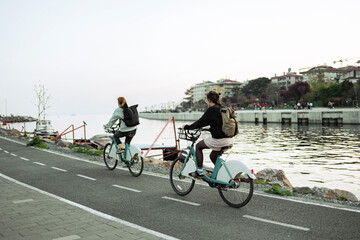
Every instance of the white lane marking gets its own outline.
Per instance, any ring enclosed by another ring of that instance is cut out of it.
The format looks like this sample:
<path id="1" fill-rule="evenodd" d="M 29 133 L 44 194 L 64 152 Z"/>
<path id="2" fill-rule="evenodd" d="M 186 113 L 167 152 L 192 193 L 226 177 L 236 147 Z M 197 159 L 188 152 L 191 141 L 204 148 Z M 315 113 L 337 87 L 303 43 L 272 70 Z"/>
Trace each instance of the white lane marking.
<path id="1" fill-rule="evenodd" d="M 4 149 L 0 148 L 0 151 Z"/>
<path id="2" fill-rule="evenodd" d="M 275 221 L 265 219 L 251 216 L 247 215 L 244 215 L 243 217 L 259 221 L 273 224 L 282 226 L 291 228 L 304 231 L 309 231 L 310 229 L 311 228 L 307 228 L 303 227 L 290 224 L 283 223 Z"/>
<path id="3" fill-rule="evenodd" d="M 23 200 L 17 200 L 12 202 L 16 204 L 20 203 L 31 202 L 35 200 L 31 199 L 25 199 Z"/>
<path id="4" fill-rule="evenodd" d="M 67 170 L 55 167 L 50 167 L 53 169 L 64 172 L 67 172 Z"/>
<path id="5" fill-rule="evenodd" d="M 4 150 L 5 153 L 10 153 L 8 151 Z"/>
<path id="6" fill-rule="evenodd" d="M 34 162 L 34 164 L 41 165 L 42 166 L 46 166 L 46 164 L 38 162 Z"/>
<path id="7" fill-rule="evenodd" d="M 323 207 L 345 211 L 360 213 L 360 210 L 352 208 L 339 207 L 325 204 L 321 203 L 312 202 L 308 202 L 301 200 L 293 199 L 288 197 L 286 198 L 274 195 L 263 193 L 258 192 L 254 192 L 254 195 L 264 196 L 264 197 L 280 199 L 281 200 L 294 202 L 304 204 Z M 100 166 L 104 166 L 104 164 L 87 160 L 82 158 L 75 157 L 65 154 L 59 153 L 49 150 L 37 148 L 33 147 L 33 149 L 50 153 L 55 155 L 59 155 L 67 158 L 76 160 Z M 169 176 L 166 176 L 159 173 L 156 173 L 143 171 L 142 175 L 147 175 L 156 177 L 160 178 L 169 179 Z M 15 140 L 6 138 L 7 137 L 0 136 L 0 140 L 1 139 L 16 143 L 20 145 L 26 146 L 26 144 Z M 194 184 L 207 186 L 207 184 L 200 181 L 196 181 Z M 127 169 L 123 168 L 116 168 L 116 170 L 128 171 Z"/>
<path id="8" fill-rule="evenodd" d="M 52 240 L 74 240 L 82 238 L 81 237 L 77 235 L 71 235 L 67 236 L 54 239 Z"/>
<path id="9" fill-rule="evenodd" d="M 118 185 L 112 185 L 112 186 L 123 189 L 135 192 L 139 193 L 143 191 L 139 190 L 138 190 L 126 187 Z"/>
<path id="10" fill-rule="evenodd" d="M 17 155 L 12 153 L 9 155 L 15 156 L 16 158 Z"/>
<path id="11" fill-rule="evenodd" d="M 183 203 L 195 206 L 200 206 L 200 204 L 188 201 L 186 201 L 174 198 L 164 196 L 161 198 L 174 201 Z"/>
<path id="12" fill-rule="evenodd" d="M 83 175 L 79 174 L 77 174 L 77 176 L 90 180 L 94 180 L 93 181 L 97 179 L 93 178 Z"/>
<path id="13" fill-rule="evenodd" d="M 90 213 L 108 220 L 114 221 L 116 222 L 133 228 L 153 235 L 164 239 L 174 240 L 178 240 L 178 239 L 170 236 L 138 225 L 118 218 L 112 216 L 98 211 L 85 206 L 66 199 L 50 193 L 24 183 L 7 176 L 1 173 L 0 172 L 0 177 L 1 177 L 15 183 L 28 188 L 36 191 L 40 193 L 56 199 L 76 207 L 84 210 Z"/>
<path id="14" fill-rule="evenodd" d="M 29 161 L 29 159 L 22 157 L 19 158 L 26 161 Z"/>

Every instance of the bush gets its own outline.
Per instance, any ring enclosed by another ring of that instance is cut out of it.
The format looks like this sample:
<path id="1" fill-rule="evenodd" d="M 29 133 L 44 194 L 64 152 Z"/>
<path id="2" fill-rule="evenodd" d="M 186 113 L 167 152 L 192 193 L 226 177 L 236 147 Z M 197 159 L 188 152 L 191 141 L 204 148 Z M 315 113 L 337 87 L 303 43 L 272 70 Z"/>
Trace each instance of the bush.
<path id="1" fill-rule="evenodd" d="M 292 196 L 292 193 L 290 191 L 282 189 L 281 187 L 277 186 L 272 186 L 272 188 L 268 190 L 265 191 L 265 192 L 279 195 L 284 196 Z"/>
<path id="2" fill-rule="evenodd" d="M 27 146 L 32 146 L 41 148 L 48 149 L 49 147 L 48 148 L 47 144 L 42 141 L 37 137 L 36 138 L 32 138 L 34 139 L 32 140 L 28 143 L 27 142 Z"/>

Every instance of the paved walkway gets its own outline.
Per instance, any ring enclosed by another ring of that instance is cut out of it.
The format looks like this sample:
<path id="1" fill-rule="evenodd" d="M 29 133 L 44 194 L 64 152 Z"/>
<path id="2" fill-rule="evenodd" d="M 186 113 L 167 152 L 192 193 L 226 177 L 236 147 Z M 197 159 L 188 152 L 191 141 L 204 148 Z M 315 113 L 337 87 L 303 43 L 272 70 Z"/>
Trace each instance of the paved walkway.
<path id="1" fill-rule="evenodd" d="M 48 239 L 64 240 L 85 239 L 89 240 L 96 239 L 163 239 L 148 232 L 140 230 L 142 228 L 133 227 L 115 220 L 107 219 L 87 211 L 49 195 L 42 193 L 42 192 L 17 183 L 0 176 L 0 239 L 5 240 L 27 239 L 31 240 Z"/>

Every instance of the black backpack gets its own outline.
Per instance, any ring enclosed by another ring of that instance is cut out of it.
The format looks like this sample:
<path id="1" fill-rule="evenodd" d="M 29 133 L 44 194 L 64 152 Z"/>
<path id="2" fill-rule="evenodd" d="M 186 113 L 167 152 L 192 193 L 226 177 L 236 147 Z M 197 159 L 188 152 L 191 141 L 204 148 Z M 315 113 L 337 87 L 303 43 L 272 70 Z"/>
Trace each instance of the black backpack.
<path id="1" fill-rule="evenodd" d="M 123 121 L 127 127 L 132 127 L 137 125 L 140 123 L 139 120 L 139 115 L 137 109 L 138 105 L 134 105 L 129 107 L 125 106 L 123 107 L 124 117 Z"/>

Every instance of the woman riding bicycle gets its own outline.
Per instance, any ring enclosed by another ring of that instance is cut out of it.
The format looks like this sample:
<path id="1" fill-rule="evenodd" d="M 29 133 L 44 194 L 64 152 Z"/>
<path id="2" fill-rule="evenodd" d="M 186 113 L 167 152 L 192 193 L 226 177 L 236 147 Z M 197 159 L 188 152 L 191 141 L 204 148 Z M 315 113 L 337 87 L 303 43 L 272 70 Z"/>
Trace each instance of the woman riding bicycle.
<path id="1" fill-rule="evenodd" d="M 218 156 L 221 154 L 221 148 L 227 146 L 233 145 L 234 141 L 232 137 L 227 137 L 222 130 L 222 118 L 220 110 L 221 106 L 220 94 L 219 94 L 214 91 L 210 91 L 206 96 L 206 100 L 208 108 L 200 119 L 190 125 L 185 125 L 184 128 L 186 130 L 190 130 L 199 128 L 204 127 L 210 125 L 210 130 L 211 136 L 204 139 L 196 144 L 196 150 L 197 170 L 194 172 L 189 174 L 190 176 L 198 178 L 204 178 L 203 165 L 203 149 L 212 149 L 210 156 L 211 161 L 215 164 Z"/>
<path id="2" fill-rule="evenodd" d="M 135 136 L 137 127 L 136 126 L 132 127 L 128 127 L 123 120 L 124 118 L 124 112 L 123 108 L 128 107 L 126 99 L 124 97 L 120 97 L 117 99 L 118 103 L 118 108 L 116 108 L 113 114 L 108 123 L 104 125 L 104 128 L 108 128 L 112 127 L 117 120 L 120 120 L 119 125 L 120 123 L 120 127 L 119 131 L 115 132 L 114 137 L 115 140 L 117 145 L 118 145 L 119 149 L 117 153 L 121 153 L 123 150 L 122 144 L 120 138 L 121 137 L 126 137 L 125 142 L 125 143 L 130 144 L 131 140 Z"/>

